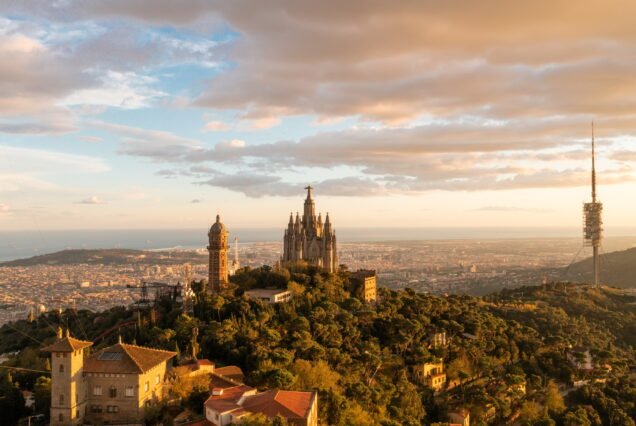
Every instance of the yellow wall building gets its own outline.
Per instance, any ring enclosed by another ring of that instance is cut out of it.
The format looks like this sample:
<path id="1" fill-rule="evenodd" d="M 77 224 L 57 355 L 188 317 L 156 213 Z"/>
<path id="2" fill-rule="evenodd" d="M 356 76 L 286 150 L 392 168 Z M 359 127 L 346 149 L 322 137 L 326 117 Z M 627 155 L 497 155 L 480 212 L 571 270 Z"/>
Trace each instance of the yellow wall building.
<path id="1" fill-rule="evenodd" d="M 125 422 L 132 424 L 139 424 L 143 421 L 144 407 L 153 404 L 164 397 L 164 386 L 169 367 L 169 361 L 177 354 L 173 352 L 119 343 L 89 355 L 89 349 L 93 343 L 72 338 L 67 331 L 65 336 L 58 332 L 58 341 L 42 349 L 51 353 L 52 380 L 51 403 L 51 425 L 57 426 L 76 425 L 84 423 L 97 424 Z"/>

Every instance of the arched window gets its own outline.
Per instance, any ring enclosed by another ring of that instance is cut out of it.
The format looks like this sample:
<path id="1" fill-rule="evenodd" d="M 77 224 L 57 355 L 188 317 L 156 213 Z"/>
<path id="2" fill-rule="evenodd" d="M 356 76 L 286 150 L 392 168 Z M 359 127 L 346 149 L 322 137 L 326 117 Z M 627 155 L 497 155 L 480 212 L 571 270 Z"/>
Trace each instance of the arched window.
<path id="1" fill-rule="evenodd" d="M 58 421 L 61 422 L 65 421 L 64 420 L 64 418 L 63 414 L 60 413 L 58 417 Z"/>
<path id="2" fill-rule="evenodd" d="M 59 405 L 63 405 L 64 403 L 64 396 L 65 395 L 61 394 L 59 396 Z"/>
<path id="3" fill-rule="evenodd" d="M 60 364 L 59 368 L 59 372 L 62 373 L 64 372 L 64 365 L 62 364 Z"/>

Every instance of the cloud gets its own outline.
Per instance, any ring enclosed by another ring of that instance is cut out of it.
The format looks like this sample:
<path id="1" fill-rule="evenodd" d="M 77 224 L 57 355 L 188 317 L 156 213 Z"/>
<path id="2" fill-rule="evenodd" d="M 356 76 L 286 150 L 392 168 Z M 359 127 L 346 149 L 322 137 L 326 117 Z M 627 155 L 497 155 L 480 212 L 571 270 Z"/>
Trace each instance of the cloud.
<path id="1" fill-rule="evenodd" d="M 98 197 L 96 196 L 92 196 L 90 197 L 76 202 L 76 204 L 94 205 L 98 205 L 105 204 L 105 202 Z"/>
<path id="2" fill-rule="evenodd" d="M 70 2 L 53 6 L 35 2 L 32 7 L 24 7 L 29 1 L 0 5 L 0 49 L 0 57 L 12 59 L 0 62 L 0 132 L 27 134 L 58 134 L 76 131 L 75 116 L 84 113 L 87 106 L 129 109 L 147 108 L 169 96 L 158 88 L 157 70 L 167 66 L 173 67 L 188 64 L 210 68 L 217 66 L 216 57 L 217 42 L 194 33 L 186 35 L 152 29 L 138 23 L 122 21 L 116 24 L 91 20 L 84 21 L 73 9 L 77 4 Z M 184 97 L 172 100 L 175 106 L 184 106 Z"/>
<path id="3" fill-rule="evenodd" d="M 4 121 L 0 112 L 0 131 L 39 133 L 71 131 L 76 124 L 69 103 L 101 103 L 124 109 L 173 102 L 158 89 L 156 68 L 200 62 L 209 76 L 205 84 L 190 84 L 184 104 L 193 99 L 196 105 L 209 111 L 203 131 L 256 131 L 275 126 L 289 116 L 308 116 L 314 123 L 353 122 L 355 126 L 347 130 L 319 131 L 311 136 L 293 139 L 222 140 L 213 145 L 167 132 L 96 122 L 89 125 L 121 135 L 118 153 L 162 163 L 161 176 L 188 179 L 254 196 L 265 194 L 285 195 L 299 188 L 301 179 L 319 182 L 333 195 L 409 194 L 432 190 L 470 191 L 579 186 L 588 183 L 589 121 L 596 121 L 600 145 L 606 148 L 598 162 L 605 183 L 633 181 L 632 152 L 611 144 L 636 132 L 636 88 L 633 84 L 636 62 L 632 50 L 636 37 L 631 20 L 636 4 L 628 0 L 578 7 L 550 0 L 466 3 L 425 1 L 394 4 L 380 1 L 359 4 L 331 0 L 310 3 L 285 0 L 261 3 L 184 0 L 177 5 L 169 0 L 154 0 L 152 9 L 142 0 L 55 2 L 36 8 L 31 0 L 0 6 L 7 16 L 34 16 L 48 24 L 42 37 L 12 21 L 4 45 L 17 58 L 15 63 L 0 65 L 5 81 L 16 79 L 18 90 L 0 85 L 0 101 L 12 116 Z M 212 119 L 221 111 L 234 117 L 233 124 Z M 20 107 L 28 112 L 22 122 L 15 118 Z M 36 105 L 47 105 L 46 114 L 36 114 Z M 72 29 L 77 37 L 66 36 L 62 29 Z"/>
<path id="4" fill-rule="evenodd" d="M 104 140 L 100 137 L 88 135 L 84 135 L 86 136 L 80 136 L 79 139 L 80 140 L 84 142 L 95 143 L 99 143 L 103 141 Z"/>
<path id="5" fill-rule="evenodd" d="M 215 120 L 211 120 L 213 121 L 208 121 L 205 125 L 203 129 L 204 132 L 216 132 L 225 131 L 229 130 L 229 126 L 225 123 L 221 121 Z"/>
<path id="6" fill-rule="evenodd" d="M 110 167 L 104 160 L 98 157 L 54 151 L 42 149 L 14 147 L 15 146 L 0 145 L 0 158 L 4 159 L 3 166 L 3 172 L 22 173 L 28 173 L 33 175 L 56 174 L 63 172 L 71 173 L 78 172 L 98 173 L 109 171 Z"/>
<path id="7" fill-rule="evenodd" d="M 209 156 L 209 150 L 204 147 L 200 141 L 182 137 L 173 134 L 169 132 L 145 129 L 100 121 L 89 121 L 85 123 L 90 126 L 115 133 L 123 136 L 118 153 L 133 156 L 144 157 L 156 162 L 194 162 L 205 161 Z"/>
<path id="8" fill-rule="evenodd" d="M 198 199 L 195 199 L 191 200 L 191 203 L 194 204 L 198 204 L 202 203 L 202 200 Z"/>
<path id="9" fill-rule="evenodd" d="M 616 161 L 623 162 L 636 162 L 636 151 L 628 150 L 619 150 L 612 153 L 611 158 Z"/>

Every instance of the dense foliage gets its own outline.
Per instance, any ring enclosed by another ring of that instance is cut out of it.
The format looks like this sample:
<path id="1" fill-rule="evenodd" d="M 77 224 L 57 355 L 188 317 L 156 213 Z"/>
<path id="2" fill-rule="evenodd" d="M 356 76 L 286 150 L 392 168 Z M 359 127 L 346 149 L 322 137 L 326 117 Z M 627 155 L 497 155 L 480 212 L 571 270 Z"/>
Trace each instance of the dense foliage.
<path id="1" fill-rule="evenodd" d="M 610 289 L 601 290 L 568 284 L 555 284 L 505 291 L 483 298 L 456 295 L 437 297 L 407 290 L 398 292 L 380 289 L 378 304 L 366 304 L 351 296 L 347 271 L 331 274 L 300 265 L 291 270 L 270 268 L 244 269 L 233 277 L 234 289 L 222 295 L 208 295 L 201 284 L 194 286 L 199 292 L 193 315 L 186 315 L 167 301 L 159 301 L 153 314 L 114 310 L 98 314 L 66 311 L 62 316 L 77 336 L 93 338 L 121 322 L 124 339 L 140 344 L 181 351 L 184 357 L 190 349 L 193 334 L 198 332 L 199 357 L 212 359 L 219 364 L 237 364 L 246 371 L 246 383 L 259 388 L 315 390 L 319 393 L 319 416 L 323 425 L 416 425 L 448 422 L 448 412 L 465 409 L 470 411 L 472 424 L 634 425 L 636 392 L 634 327 L 636 323 L 635 299 Z M 33 323 L 20 322 L 0 328 L 0 345 L 5 350 L 23 350 L 12 362 L 17 363 L 37 344 L 27 336 L 50 341 L 53 335 L 50 325 L 60 320 L 51 314 Z M 255 287 L 288 287 L 295 295 L 289 303 L 270 305 L 243 296 L 243 290 Z M 424 364 L 441 358 L 444 362 L 448 388 L 435 394 L 423 375 Z M 579 357 L 580 348 L 589 349 L 595 368 L 583 371 L 567 357 Z M 430 336 L 445 330 L 450 344 L 434 347 Z M 38 374 L 13 373 L 20 383 L 35 383 Z M 117 336 L 110 334 L 97 345 L 112 344 Z M 265 420 L 256 418 L 245 424 L 267 424 Z"/>

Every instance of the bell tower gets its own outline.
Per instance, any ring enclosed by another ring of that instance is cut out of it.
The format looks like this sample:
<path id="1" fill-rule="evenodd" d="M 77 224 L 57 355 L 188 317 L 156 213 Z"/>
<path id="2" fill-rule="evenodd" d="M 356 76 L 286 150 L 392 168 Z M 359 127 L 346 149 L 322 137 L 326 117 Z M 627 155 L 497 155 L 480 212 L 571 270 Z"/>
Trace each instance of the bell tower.
<path id="1" fill-rule="evenodd" d="M 227 288 L 228 282 L 228 251 L 229 247 L 228 240 L 229 233 L 224 224 L 220 222 L 220 216 L 216 215 L 216 221 L 212 226 L 208 234 L 209 244 L 207 248 L 209 253 L 208 287 L 210 291 L 219 292 L 223 289 Z"/>
<path id="2" fill-rule="evenodd" d="M 71 337 L 68 328 L 63 335 L 62 329 L 58 328 L 57 341 L 41 350 L 51 353 L 51 395 L 50 424 L 56 426 L 70 426 L 82 424 L 86 409 L 86 398 L 85 381 L 82 373 L 85 353 L 92 344 L 92 342 L 78 340 Z"/>

